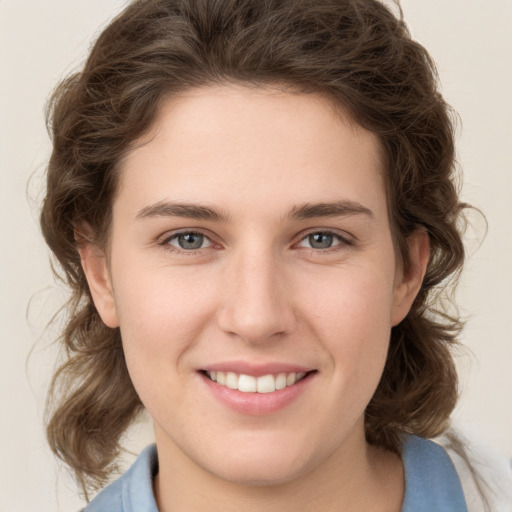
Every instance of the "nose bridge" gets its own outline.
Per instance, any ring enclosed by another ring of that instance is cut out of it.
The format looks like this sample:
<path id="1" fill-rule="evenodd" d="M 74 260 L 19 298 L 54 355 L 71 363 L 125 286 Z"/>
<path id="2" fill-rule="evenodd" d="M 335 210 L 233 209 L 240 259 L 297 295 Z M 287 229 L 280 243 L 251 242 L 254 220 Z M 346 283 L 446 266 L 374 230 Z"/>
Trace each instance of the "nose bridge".
<path id="1" fill-rule="evenodd" d="M 260 243 L 251 243 L 236 251 L 225 269 L 224 282 L 223 304 L 219 315 L 219 323 L 222 330 L 231 334 L 239 336 L 249 343 L 263 343 L 271 340 L 278 334 L 286 334 L 293 329 L 295 322 L 292 305 L 286 286 L 286 274 L 283 261 L 271 248 Z"/>

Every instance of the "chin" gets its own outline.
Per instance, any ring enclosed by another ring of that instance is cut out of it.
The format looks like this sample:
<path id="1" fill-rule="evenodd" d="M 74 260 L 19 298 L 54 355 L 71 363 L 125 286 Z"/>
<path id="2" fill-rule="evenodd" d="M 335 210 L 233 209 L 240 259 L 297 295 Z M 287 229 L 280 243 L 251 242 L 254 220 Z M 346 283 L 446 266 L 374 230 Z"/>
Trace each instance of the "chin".
<path id="1" fill-rule="evenodd" d="M 297 454 L 295 445 L 294 453 L 273 449 L 271 445 L 264 449 L 257 445 L 253 450 L 247 449 L 239 450 L 231 456 L 225 456 L 215 464 L 205 464 L 206 469 L 215 476 L 229 482 L 244 485 L 258 487 L 285 484 L 296 479 L 308 471 L 308 467 L 314 465 L 312 461 L 308 462 L 304 454 Z"/>
<path id="2" fill-rule="evenodd" d="M 240 464 L 233 463 L 227 468 L 218 468 L 214 473 L 218 478 L 235 484 L 254 487 L 265 487 L 282 485 L 292 481 L 300 476 L 303 472 L 295 465 L 282 465 L 276 466 L 273 461 L 269 461 L 264 465 L 247 464 L 247 462 Z"/>

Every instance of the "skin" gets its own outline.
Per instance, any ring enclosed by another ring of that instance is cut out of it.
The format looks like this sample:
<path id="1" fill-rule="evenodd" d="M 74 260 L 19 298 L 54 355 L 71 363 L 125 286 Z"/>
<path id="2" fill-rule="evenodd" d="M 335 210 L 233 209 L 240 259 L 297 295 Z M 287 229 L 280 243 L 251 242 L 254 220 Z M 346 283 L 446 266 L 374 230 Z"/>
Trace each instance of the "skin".
<path id="1" fill-rule="evenodd" d="M 160 511 L 231 510 L 303 510 L 400 511 L 404 491 L 403 468 L 398 456 L 367 446 L 364 436 L 364 411 L 382 375 L 391 328 L 405 317 L 421 284 L 428 257 L 428 235 L 419 231 L 409 238 L 411 265 L 406 276 L 396 260 L 388 217 L 381 156 L 377 139 L 323 98 L 271 89 L 252 89 L 229 85 L 193 90 L 164 101 L 152 132 L 122 161 L 120 186 L 113 205 L 113 222 L 108 254 L 91 244 L 82 249 L 83 264 L 98 311 L 107 325 L 120 328 L 128 368 L 136 390 L 154 421 L 160 468 L 154 487 Z M 314 370 L 300 394 L 290 403 L 271 414 L 242 414 L 214 398 L 199 370 L 210 364 L 228 361 L 275 362 L 297 365 Z M 204 219 L 178 215 L 169 206 L 170 202 L 220 209 L 225 217 Z M 334 215 L 290 216 L 299 205 L 341 202 L 345 210 Z M 181 249 L 177 232 L 202 232 L 198 250 Z M 312 243 L 311 233 L 330 233 L 321 247 Z"/>

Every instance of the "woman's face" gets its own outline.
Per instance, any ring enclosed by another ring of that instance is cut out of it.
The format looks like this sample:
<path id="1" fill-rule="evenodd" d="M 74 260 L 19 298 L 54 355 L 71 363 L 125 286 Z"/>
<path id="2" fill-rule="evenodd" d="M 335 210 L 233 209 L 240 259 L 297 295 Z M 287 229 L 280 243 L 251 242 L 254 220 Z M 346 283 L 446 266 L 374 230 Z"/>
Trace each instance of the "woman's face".
<path id="1" fill-rule="evenodd" d="M 114 203 L 110 252 L 107 264 L 96 251 L 84 250 L 84 264 L 98 309 L 108 326 L 120 326 L 127 365 L 136 390 L 154 420 L 159 455 L 228 480 L 257 483 L 284 482 L 361 452 L 365 448 L 363 415 L 379 381 L 385 363 L 391 327 L 405 317 L 418 286 L 413 277 L 403 275 L 397 265 L 388 220 L 382 162 L 376 138 L 335 110 L 328 101 L 316 96 L 234 86 L 198 89 L 165 101 L 153 130 L 122 162 L 120 187 Z"/>

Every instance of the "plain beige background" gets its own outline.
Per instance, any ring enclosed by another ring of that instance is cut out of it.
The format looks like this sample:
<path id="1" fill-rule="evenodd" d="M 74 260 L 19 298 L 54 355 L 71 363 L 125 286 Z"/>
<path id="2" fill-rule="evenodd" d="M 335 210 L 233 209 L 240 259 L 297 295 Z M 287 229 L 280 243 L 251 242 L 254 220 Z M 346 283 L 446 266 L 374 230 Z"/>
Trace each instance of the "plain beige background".
<path id="1" fill-rule="evenodd" d="M 0 0 L 0 224 L 2 249 L 0 255 L 0 306 L 2 340 L 0 364 L 0 508 L 0 512 L 67 511 L 77 510 L 82 504 L 67 473 L 55 461 L 44 443 L 43 414 L 45 392 L 56 354 L 48 345 L 56 331 L 43 332 L 44 326 L 65 296 L 63 289 L 55 285 L 49 269 L 47 251 L 38 232 L 37 209 L 41 195 L 42 173 L 50 148 L 44 125 L 43 109 L 50 90 L 62 76 L 76 68 L 82 60 L 92 39 L 125 2 L 120 0 Z M 462 393 L 460 406 L 455 415 L 455 422 L 477 439 L 481 439 L 508 457 L 512 456 L 512 421 L 511 390 L 512 337 L 510 333 L 512 274 L 512 111 L 512 0 L 402 0 L 405 16 L 415 37 L 427 47 L 438 64 L 444 95 L 460 114 L 463 123 L 458 136 L 459 158 L 465 174 L 463 198 L 484 210 L 489 223 L 489 232 L 483 245 L 478 250 L 476 241 L 482 230 L 482 222 L 470 236 L 470 257 L 458 294 L 463 313 L 469 318 L 462 340 L 474 355 L 460 358 Z M 137 450 L 151 439 L 150 428 L 143 424 L 130 433 L 130 446 Z M 27 363 L 27 356 L 35 343 L 35 347 Z"/>

